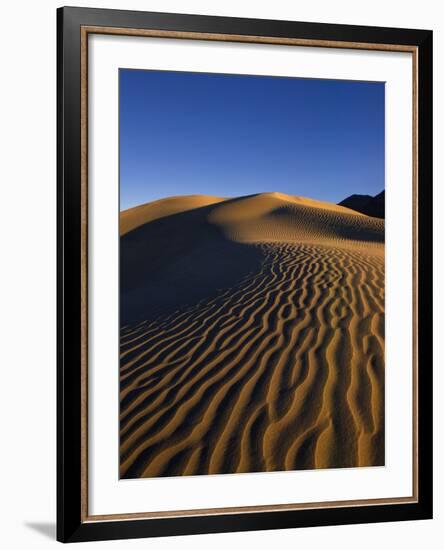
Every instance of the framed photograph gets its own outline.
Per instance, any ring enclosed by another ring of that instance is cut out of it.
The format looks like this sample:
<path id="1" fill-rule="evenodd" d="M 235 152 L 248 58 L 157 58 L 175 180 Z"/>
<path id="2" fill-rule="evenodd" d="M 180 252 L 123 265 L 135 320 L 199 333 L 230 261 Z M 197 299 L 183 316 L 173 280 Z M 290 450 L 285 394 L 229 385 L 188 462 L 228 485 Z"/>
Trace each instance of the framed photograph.
<path id="1" fill-rule="evenodd" d="M 432 31 L 79 8 L 58 9 L 58 540 L 65 542 L 432 518 Z"/>

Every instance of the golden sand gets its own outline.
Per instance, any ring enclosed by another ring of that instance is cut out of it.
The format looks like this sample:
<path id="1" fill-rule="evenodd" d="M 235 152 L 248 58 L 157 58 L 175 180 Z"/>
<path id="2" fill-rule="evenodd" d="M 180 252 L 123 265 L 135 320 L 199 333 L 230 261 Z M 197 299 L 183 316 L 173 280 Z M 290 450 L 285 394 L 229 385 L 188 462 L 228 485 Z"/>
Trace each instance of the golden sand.
<path id="1" fill-rule="evenodd" d="M 364 216 L 341 206 L 277 193 L 232 199 L 198 196 L 170 198 L 127 210 L 121 214 L 121 305 L 122 309 L 120 391 L 120 473 L 123 478 L 366 466 L 384 465 L 384 220 Z"/>

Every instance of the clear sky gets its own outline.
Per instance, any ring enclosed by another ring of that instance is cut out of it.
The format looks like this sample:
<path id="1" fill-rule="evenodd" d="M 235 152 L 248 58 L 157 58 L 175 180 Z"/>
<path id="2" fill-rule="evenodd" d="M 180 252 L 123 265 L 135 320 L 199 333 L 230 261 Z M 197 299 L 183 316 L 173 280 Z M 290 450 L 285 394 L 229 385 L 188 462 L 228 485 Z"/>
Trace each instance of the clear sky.
<path id="1" fill-rule="evenodd" d="M 227 197 L 274 191 L 337 202 L 354 193 L 375 195 L 384 188 L 384 83 L 379 83 L 253 76 L 120 69 L 120 210 L 160 198 L 179 195 L 203 194 Z"/>

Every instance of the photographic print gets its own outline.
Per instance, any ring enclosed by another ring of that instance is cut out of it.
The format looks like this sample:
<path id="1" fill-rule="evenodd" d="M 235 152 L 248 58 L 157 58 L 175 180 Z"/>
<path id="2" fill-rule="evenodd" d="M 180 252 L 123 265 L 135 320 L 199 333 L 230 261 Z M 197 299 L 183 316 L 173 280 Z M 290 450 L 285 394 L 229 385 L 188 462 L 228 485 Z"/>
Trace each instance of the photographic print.
<path id="1" fill-rule="evenodd" d="M 384 466 L 385 462 L 384 371 L 385 277 L 384 273 L 385 161 L 385 83 L 261 76 L 119 69 L 120 264 L 120 479 Z"/>

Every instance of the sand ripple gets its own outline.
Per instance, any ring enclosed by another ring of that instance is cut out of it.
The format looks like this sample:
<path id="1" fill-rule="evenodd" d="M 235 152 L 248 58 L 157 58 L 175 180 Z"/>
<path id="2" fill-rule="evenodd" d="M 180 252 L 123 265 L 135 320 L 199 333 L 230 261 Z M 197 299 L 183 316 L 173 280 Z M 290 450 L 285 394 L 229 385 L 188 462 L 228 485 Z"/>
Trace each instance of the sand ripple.
<path id="1" fill-rule="evenodd" d="M 121 477 L 125 478 L 384 465 L 384 278 L 383 221 L 344 213 L 345 226 L 333 221 L 343 214 L 314 207 L 303 205 L 302 211 L 286 204 L 274 205 L 266 217 L 261 210 L 255 228 L 242 217 L 226 224 L 225 202 L 205 214 L 211 223 L 222 225 L 227 238 L 240 241 L 260 258 L 238 281 L 213 291 L 202 299 L 154 313 L 145 319 L 127 323 L 121 330 L 120 415 Z"/>

